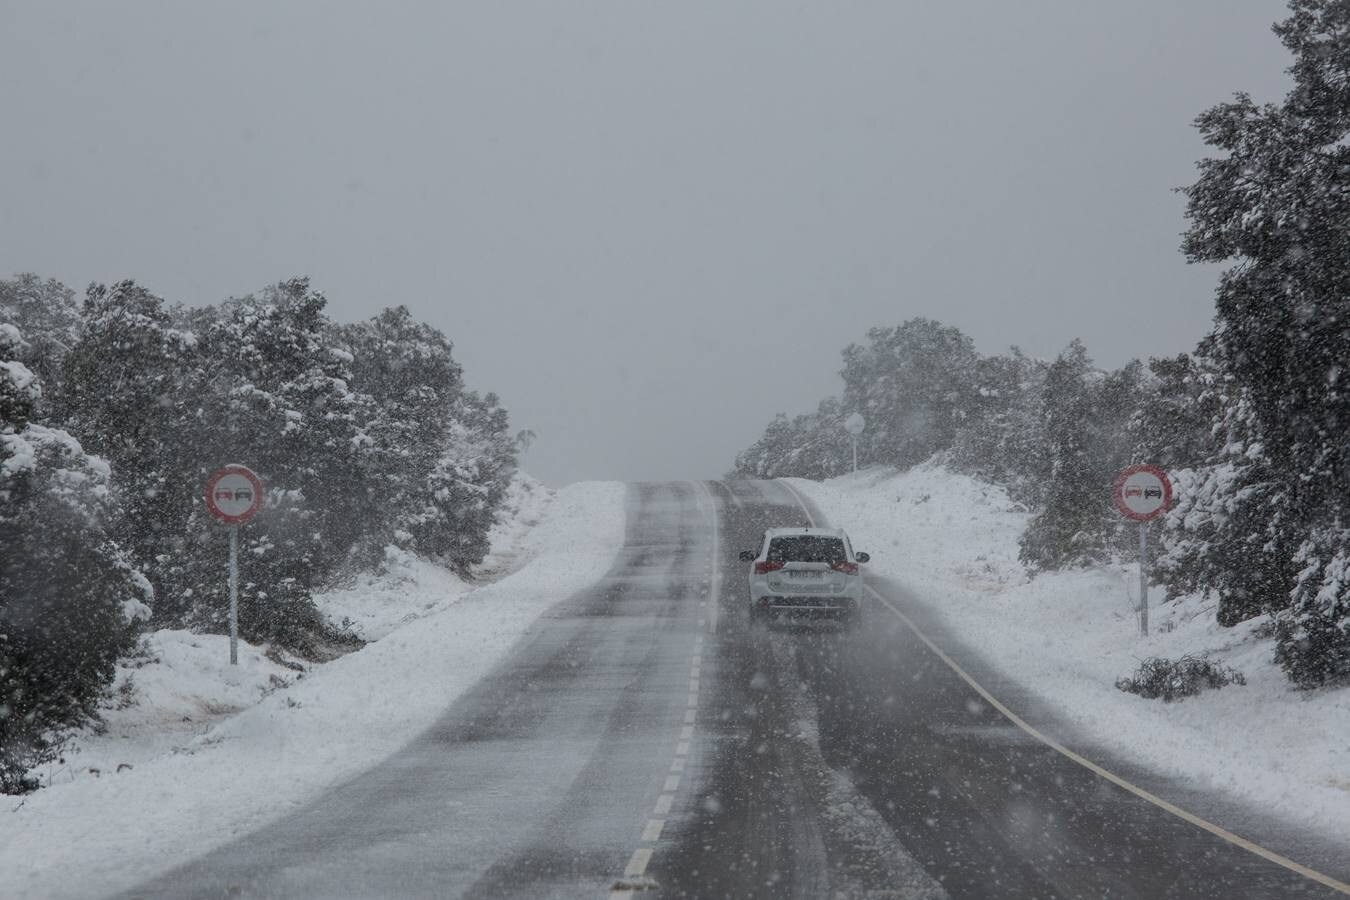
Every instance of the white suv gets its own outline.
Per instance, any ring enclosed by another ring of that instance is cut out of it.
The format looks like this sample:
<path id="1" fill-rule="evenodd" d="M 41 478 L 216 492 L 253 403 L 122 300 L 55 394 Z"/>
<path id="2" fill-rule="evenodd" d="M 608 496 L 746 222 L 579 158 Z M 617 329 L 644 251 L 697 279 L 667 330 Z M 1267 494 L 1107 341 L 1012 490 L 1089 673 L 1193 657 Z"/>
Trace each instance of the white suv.
<path id="1" fill-rule="evenodd" d="M 828 616 L 852 623 L 861 617 L 863 582 L 858 565 L 869 561 L 868 553 L 854 553 L 847 535 L 842 529 L 814 528 L 777 528 L 766 531 L 759 551 L 742 551 L 739 559 L 753 563 L 748 576 L 751 620 L 763 620 L 785 615 L 816 617 Z"/>

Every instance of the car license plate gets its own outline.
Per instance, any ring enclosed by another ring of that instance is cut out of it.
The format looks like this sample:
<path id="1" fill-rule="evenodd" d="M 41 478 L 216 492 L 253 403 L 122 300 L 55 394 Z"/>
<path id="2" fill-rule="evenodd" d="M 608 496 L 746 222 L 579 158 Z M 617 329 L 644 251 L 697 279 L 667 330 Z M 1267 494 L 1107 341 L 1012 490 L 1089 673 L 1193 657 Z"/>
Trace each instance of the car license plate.
<path id="1" fill-rule="evenodd" d="M 794 570 L 788 572 L 790 580 L 815 580 L 821 578 L 823 573 L 811 570 Z"/>

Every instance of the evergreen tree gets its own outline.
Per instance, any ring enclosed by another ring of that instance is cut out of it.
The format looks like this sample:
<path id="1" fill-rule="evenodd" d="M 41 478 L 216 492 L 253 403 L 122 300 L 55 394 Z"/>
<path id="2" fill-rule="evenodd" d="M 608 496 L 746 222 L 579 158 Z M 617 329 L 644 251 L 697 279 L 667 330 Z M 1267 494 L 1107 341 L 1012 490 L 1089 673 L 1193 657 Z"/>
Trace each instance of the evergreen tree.
<path id="1" fill-rule="evenodd" d="M 456 404 L 450 426 L 437 443 L 441 448 L 440 457 L 411 502 L 401 510 L 397 531 L 407 535 L 409 547 L 422 554 L 441 561 L 464 574 L 483 561 L 489 549 L 488 535 L 516 468 L 517 442 L 511 435 L 508 417 L 494 393 L 481 396 L 467 391 Z"/>
<path id="2" fill-rule="evenodd" d="M 1043 430 L 1048 439 L 1047 470 L 1038 474 L 1042 487 L 1036 499 L 1042 508 L 1021 539 L 1021 559 L 1033 568 L 1055 568 L 1096 559 L 1102 549 L 1097 541 L 1102 510 L 1100 495 L 1107 487 L 1092 458 L 1090 429 L 1095 413 L 1094 383 L 1096 376 L 1083 344 L 1076 339 L 1047 370 L 1042 399 Z"/>
<path id="3" fill-rule="evenodd" d="M 843 425 L 849 415 L 838 398 L 830 397 L 822 401 L 815 412 L 789 418 L 781 413 L 772 421 L 761 438 L 737 456 L 733 473 L 738 477 L 762 478 L 797 477 L 822 479 L 849 472 L 852 465 L 852 443 Z M 860 451 L 860 461 L 865 459 Z"/>
<path id="4" fill-rule="evenodd" d="M 200 489 L 198 454 L 209 445 L 202 403 L 202 367 L 195 334 L 175 327 L 171 312 L 160 298 L 129 280 L 111 286 L 91 285 L 81 313 L 80 338 L 63 359 L 61 386 L 52 403 L 59 420 L 88 448 L 110 462 L 117 473 L 115 484 L 119 514 L 112 524 L 116 538 L 147 573 L 155 587 L 157 624 L 182 624 L 180 599 L 165 588 L 160 561 L 182 551 L 187 514 Z"/>
<path id="5" fill-rule="evenodd" d="M 1049 466 L 1045 437 L 1040 429 L 1043 386 L 1048 366 L 1044 361 L 1026 357 L 1016 346 L 1007 354 L 981 358 L 975 367 L 975 390 L 972 397 L 973 408 L 963 414 L 954 447 L 953 462 L 960 469 L 993 482 L 1007 485 L 1015 497 L 1031 493 L 1032 478 L 1048 476 Z"/>
<path id="6" fill-rule="evenodd" d="M 844 350 L 844 408 L 862 413 L 869 425 L 860 442 L 865 460 L 909 467 L 953 445 L 965 411 L 974 406 L 976 355 L 972 341 L 959 330 L 930 319 L 916 318 L 894 328 L 873 328 L 867 332 L 868 346 L 852 345 Z"/>
<path id="7" fill-rule="evenodd" d="M 366 516 L 375 502 L 367 465 L 374 443 L 361 427 L 370 415 L 370 399 L 351 391 L 350 354 L 331 346 L 323 296 L 311 290 L 306 279 L 294 279 L 196 315 L 195 324 L 201 331 L 205 387 L 200 397 L 202 414 L 191 474 L 184 476 L 194 491 L 180 521 L 189 542 L 168 568 L 177 594 L 189 603 L 190 619 L 197 627 L 222 629 L 228 604 L 220 571 L 225 533 L 208 518 L 198 492 L 209 473 L 224 463 L 244 463 L 259 472 L 267 490 L 266 504 L 241 533 L 240 632 L 254 642 L 274 641 L 300 652 L 313 652 L 325 628 L 310 595 L 351 555 L 366 526 Z"/>
<path id="8" fill-rule="evenodd" d="M 404 521 L 409 516 L 426 516 L 436 497 L 430 482 L 453 442 L 463 443 L 464 434 L 451 435 L 455 410 L 461 407 L 462 384 L 461 369 L 453 359 L 451 344 L 439 330 L 413 319 L 406 306 L 387 309 L 367 322 L 335 327 L 335 338 L 351 356 L 352 388 L 368 400 L 363 430 L 373 441 L 366 459 L 374 516 L 366 518 L 362 560 L 366 565 L 402 536 L 412 537 Z"/>
<path id="9" fill-rule="evenodd" d="M 0 325 L 0 548 L 0 698 L 0 792 L 21 792 L 37 787 L 28 771 L 54 754 L 62 730 L 88 720 L 113 676 L 116 658 L 130 649 L 136 634 L 136 623 L 149 615 L 150 583 L 132 566 L 105 527 L 113 512 L 107 463 L 87 453 L 69 433 L 36 422 L 33 415 L 42 390 L 31 370 L 15 359 L 24 343 L 18 329 L 7 323 Z"/>
<path id="10" fill-rule="evenodd" d="M 78 340 L 80 328 L 80 311 L 73 292 L 63 284 L 51 279 L 44 281 L 32 274 L 21 274 L 13 279 L 0 279 L 0 321 L 12 324 L 24 334 L 24 348 L 16 352 L 16 359 L 25 363 L 34 373 L 49 393 L 59 391 L 61 379 L 61 362 Z"/>
<path id="11" fill-rule="evenodd" d="M 1047 370 L 1042 396 L 1042 432 L 1046 437 L 1048 470 L 1032 475 L 1041 488 L 1032 494 L 1041 509 L 1021 538 L 1021 559 L 1033 568 L 1056 568 L 1104 560 L 1129 539 L 1120 518 L 1112 509 L 1111 490 L 1113 477 L 1131 458 L 1129 427 L 1142 395 L 1143 366 L 1136 361 L 1111 374 L 1094 369 L 1082 343 L 1075 339 Z"/>
<path id="12" fill-rule="evenodd" d="M 1151 377 L 1143 382 L 1144 395 L 1128 426 L 1134 448 L 1134 461 L 1151 463 L 1169 472 L 1180 471 L 1211 459 L 1219 448 L 1216 444 L 1213 423 L 1221 411 L 1216 390 L 1220 376 L 1213 362 L 1204 356 L 1183 353 L 1174 357 L 1150 359 L 1149 366 Z"/>
<path id="13" fill-rule="evenodd" d="M 1182 247 L 1190 260 L 1232 263 L 1218 286 L 1216 325 L 1203 350 L 1233 379 L 1220 425 L 1236 436 L 1244 454 L 1220 485 L 1226 497 L 1218 505 L 1234 505 L 1247 511 L 1225 521 L 1240 545 L 1255 553 L 1243 565 L 1221 575 L 1216 587 L 1229 618 L 1260 608 L 1277 614 L 1280 659 L 1295 681 L 1311 685 L 1350 675 L 1350 582 L 1344 577 L 1350 554 L 1346 504 L 1350 493 L 1350 393 L 1345 386 L 1350 359 L 1350 181 L 1350 9 L 1341 0 L 1291 0 L 1291 16 L 1274 29 L 1293 56 L 1293 88 L 1282 103 L 1258 106 L 1244 93 L 1203 113 L 1196 121 L 1206 142 L 1224 155 L 1200 161 L 1200 177 L 1187 190 L 1189 227 Z"/>

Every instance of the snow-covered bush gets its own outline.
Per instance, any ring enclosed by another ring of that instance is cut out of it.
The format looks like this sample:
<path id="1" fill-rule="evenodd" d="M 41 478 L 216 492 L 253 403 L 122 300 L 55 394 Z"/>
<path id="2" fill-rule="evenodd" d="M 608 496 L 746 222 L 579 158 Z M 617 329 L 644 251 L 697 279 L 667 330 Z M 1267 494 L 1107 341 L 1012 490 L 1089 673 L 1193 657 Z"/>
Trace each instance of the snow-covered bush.
<path id="1" fill-rule="evenodd" d="M 1156 657 L 1145 660 L 1132 677 L 1121 678 L 1115 684 L 1119 690 L 1151 699 L 1161 699 L 1165 702 L 1172 702 L 1196 695 L 1207 689 L 1217 689 L 1231 684 L 1246 685 L 1246 680 L 1242 673 L 1231 667 L 1215 663 L 1202 657 L 1186 656 L 1176 660 Z"/>
<path id="2" fill-rule="evenodd" d="M 397 521 L 397 531 L 411 536 L 407 544 L 420 553 L 443 562 L 463 575 L 484 560 L 489 548 L 489 533 L 516 468 L 517 444 L 510 432 L 507 416 L 493 393 L 482 397 L 469 391 L 460 398 L 442 441 L 444 451 L 423 483 L 420 501 L 404 510 Z"/>
<path id="3" fill-rule="evenodd" d="M 758 440 L 736 457 L 733 473 L 741 477 L 764 478 L 789 477 L 826 478 L 849 471 L 852 464 L 852 445 L 843 424 L 848 415 L 838 398 L 830 397 L 822 401 L 816 411 L 791 418 L 781 414 L 775 417 Z"/>
<path id="4" fill-rule="evenodd" d="M 61 730 L 86 721 L 113 677 L 116 659 L 133 646 L 138 621 L 148 617 L 152 588 L 110 536 L 106 526 L 114 512 L 109 489 L 110 468 L 103 460 L 88 454 L 69 433 L 31 420 L 41 387 L 25 365 L 12 359 L 22 339 L 17 328 L 0 324 L 0 749 L 0 792 L 19 792 L 36 787 L 25 773 L 55 752 Z"/>

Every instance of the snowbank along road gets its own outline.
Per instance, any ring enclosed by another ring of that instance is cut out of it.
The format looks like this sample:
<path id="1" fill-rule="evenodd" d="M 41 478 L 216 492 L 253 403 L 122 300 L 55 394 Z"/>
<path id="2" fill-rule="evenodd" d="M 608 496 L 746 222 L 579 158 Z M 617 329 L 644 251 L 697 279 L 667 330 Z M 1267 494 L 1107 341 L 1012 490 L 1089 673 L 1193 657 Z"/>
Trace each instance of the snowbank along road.
<path id="1" fill-rule="evenodd" d="M 608 896 L 727 897 L 1209 897 L 1340 896 L 1346 873 L 1315 871 L 1176 808 L 1043 739 L 906 620 L 918 603 L 895 584 L 874 581 L 876 602 L 861 628 L 751 626 L 737 550 L 756 546 L 765 527 L 826 524 L 781 483 L 641 484 L 630 488 L 626 543 L 616 565 L 599 584 L 554 606 L 498 669 L 451 706 L 434 726 L 394 756 L 299 811 L 132 891 L 134 897 Z"/>

